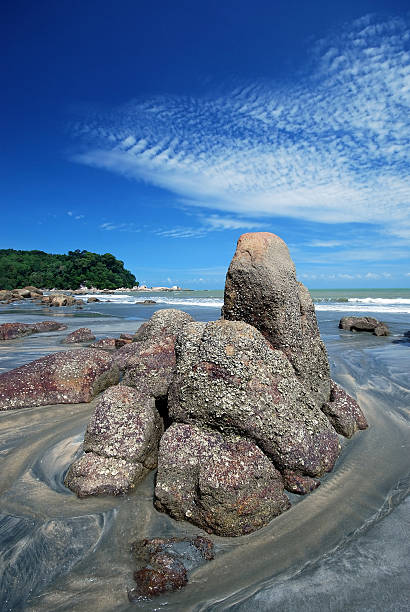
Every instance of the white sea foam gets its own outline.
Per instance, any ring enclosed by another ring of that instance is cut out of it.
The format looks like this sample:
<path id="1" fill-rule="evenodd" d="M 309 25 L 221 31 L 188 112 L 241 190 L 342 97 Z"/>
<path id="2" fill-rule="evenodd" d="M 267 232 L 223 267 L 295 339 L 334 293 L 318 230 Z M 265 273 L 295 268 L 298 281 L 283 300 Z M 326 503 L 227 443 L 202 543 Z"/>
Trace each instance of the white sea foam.
<path id="1" fill-rule="evenodd" d="M 150 294 L 146 294 L 136 297 L 134 295 L 122 294 L 89 294 L 78 296 L 85 301 L 90 297 L 95 297 L 102 302 L 111 302 L 119 304 L 135 304 L 142 303 L 146 300 L 154 300 L 157 304 L 162 304 L 180 306 L 191 306 L 200 307 L 221 308 L 223 305 L 223 299 L 214 298 L 194 297 L 190 298 L 186 297 L 180 298 L 172 296 L 166 297 Z"/>
<path id="2" fill-rule="evenodd" d="M 315 304 L 316 311 L 328 311 L 364 314 L 369 313 L 385 313 L 410 314 L 410 298 L 388 298 L 366 297 L 360 298 L 352 297 L 342 301 L 337 299 L 333 302 L 331 298 L 320 298 L 319 302 Z M 118 304 L 125 304 L 129 305 L 142 303 L 146 300 L 153 300 L 158 304 L 177 308 L 190 307 L 200 307 L 220 309 L 223 305 L 223 299 L 218 297 L 189 296 L 178 297 L 174 295 L 159 295 L 147 293 L 137 295 L 112 293 L 113 294 L 90 294 L 79 296 L 85 301 L 90 297 L 96 297 L 102 302 L 110 302 Z"/>

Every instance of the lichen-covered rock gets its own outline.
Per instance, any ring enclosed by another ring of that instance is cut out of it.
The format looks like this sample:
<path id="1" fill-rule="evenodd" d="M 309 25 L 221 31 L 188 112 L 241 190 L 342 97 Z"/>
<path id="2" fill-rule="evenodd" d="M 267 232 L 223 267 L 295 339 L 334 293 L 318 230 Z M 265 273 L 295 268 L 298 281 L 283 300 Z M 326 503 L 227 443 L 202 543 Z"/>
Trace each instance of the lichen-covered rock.
<path id="1" fill-rule="evenodd" d="M 110 494 L 116 495 L 129 491 L 153 469 L 157 466 L 159 440 L 163 430 L 163 423 L 155 407 L 154 399 L 124 385 L 117 385 L 106 390 L 98 401 L 93 415 L 87 427 L 83 447 L 86 455 L 81 457 L 70 466 L 65 479 L 65 484 L 79 496 L 84 497 L 89 495 Z"/>
<path id="2" fill-rule="evenodd" d="M 350 331 L 357 331 L 359 332 L 364 331 L 371 332 L 377 336 L 388 336 L 390 332 L 388 326 L 384 323 L 377 320 L 376 318 L 364 316 L 363 317 L 351 316 L 345 316 L 340 319 L 339 324 L 339 328 Z"/>
<path id="3" fill-rule="evenodd" d="M 92 417 L 87 427 L 84 439 L 84 451 L 96 453 L 108 457 L 114 457 L 126 459 L 133 462 L 139 462 L 149 469 L 155 468 L 157 464 L 159 440 L 163 431 L 162 421 L 155 407 L 154 399 L 122 384 L 107 389 L 99 399 Z"/>
<path id="4" fill-rule="evenodd" d="M 110 457 L 105 457 L 95 453 L 89 452 L 81 457 L 71 465 L 66 475 L 64 483 L 69 488 L 81 498 L 100 495 L 120 495 L 125 493 L 131 489 L 148 474 L 149 470 L 142 465 L 122 458 Z"/>
<path id="5" fill-rule="evenodd" d="M 330 421 L 337 432 L 345 437 L 350 438 L 356 431 L 366 429 L 368 425 L 367 421 L 357 402 L 345 391 L 336 383 L 332 380 L 331 387 L 330 401 L 322 406 L 322 410 Z"/>
<path id="6" fill-rule="evenodd" d="M 105 352 L 93 349 L 80 349 L 54 353 L 7 372 L 0 374 L 0 410 L 8 410 L 16 408 L 57 404 L 67 404 L 85 402 L 89 402 L 95 395 L 111 385 L 117 384 L 120 375 L 118 367 L 112 363 L 112 356 Z"/>
<path id="7" fill-rule="evenodd" d="M 183 328 L 186 324 L 192 322 L 193 318 L 188 314 L 182 311 L 174 309 L 163 309 L 155 312 L 149 320 L 141 325 L 134 337 L 134 341 L 139 341 L 153 339 L 163 335 L 169 336 L 171 335 L 176 336 Z"/>
<path id="8" fill-rule="evenodd" d="M 171 420 L 195 424 L 245 436 L 253 440 L 273 461 L 280 470 L 287 469 L 295 470 L 310 476 L 319 476 L 332 469 L 340 450 L 337 434 L 323 413 L 312 400 L 311 394 L 305 390 L 289 361 L 281 350 L 273 349 L 258 330 L 244 322 L 220 320 L 216 322 L 187 324 L 179 335 L 176 343 L 177 371 L 169 392 L 169 411 Z"/>
<path id="9" fill-rule="evenodd" d="M 319 334 L 313 305 L 308 291 L 302 284 L 297 282 L 295 268 L 286 245 L 278 236 L 265 232 L 243 234 L 239 239 L 236 251 L 227 272 L 222 316 L 228 320 L 244 321 L 256 327 L 275 348 L 282 350 L 294 366 L 296 373 L 312 396 L 318 406 L 328 400 L 330 391 L 330 373 L 326 351 Z"/>
<path id="10" fill-rule="evenodd" d="M 146 394 L 156 398 L 162 398 L 167 396 L 168 390 L 175 373 L 175 336 L 158 335 L 158 336 L 142 341 L 130 343 L 118 350 L 114 356 L 114 361 L 124 373 L 122 383 L 135 388 Z"/>
<path id="11" fill-rule="evenodd" d="M 79 328 L 72 332 L 65 337 L 62 342 L 66 344 L 73 344 L 77 343 L 90 342 L 95 340 L 95 336 L 89 328 Z"/>
<path id="12" fill-rule="evenodd" d="M 176 423 L 166 430 L 161 440 L 155 496 L 155 506 L 162 511 L 166 511 L 176 520 L 187 520 L 211 533 L 224 536 L 239 536 L 259 529 L 291 505 L 283 491 L 283 482 L 280 474 L 269 460 L 258 447 L 250 441 L 238 436 L 223 437 L 220 433 L 191 425 Z"/>
<path id="13" fill-rule="evenodd" d="M 0 340 L 8 340 L 36 333 L 51 331 L 57 331 L 67 329 L 67 326 L 54 321 L 43 321 L 29 324 L 17 322 L 11 323 L 5 323 L 0 326 Z"/>
<path id="14" fill-rule="evenodd" d="M 139 568 L 134 574 L 134 578 L 137 584 L 136 588 L 131 590 L 128 594 L 130 601 L 134 602 L 142 598 L 150 598 L 159 594 L 180 589 L 188 582 L 188 575 L 191 570 L 214 558 L 214 550 L 213 543 L 208 539 L 201 536 L 190 538 L 162 538 L 146 539 L 132 543 L 132 551 Z"/>

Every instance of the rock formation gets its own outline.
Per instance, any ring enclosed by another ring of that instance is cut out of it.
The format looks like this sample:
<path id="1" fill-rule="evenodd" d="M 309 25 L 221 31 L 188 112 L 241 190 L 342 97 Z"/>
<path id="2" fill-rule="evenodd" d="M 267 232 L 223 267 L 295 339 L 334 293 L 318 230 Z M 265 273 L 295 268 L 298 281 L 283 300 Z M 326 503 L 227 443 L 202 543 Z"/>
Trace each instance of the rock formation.
<path id="1" fill-rule="evenodd" d="M 368 425 L 356 401 L 330 379 L 330 370 L 325 348 L 321 339 L 310 293 L 296 278 L 295 269 L 284 241 L 270 233 L 241 235 L 227 275 L 222 320 L 206 323 L 194 322 L 188 314 L 172 309 L 160 309 L 132 335 L 98 342 L 95 349 L 83 349 L 51 355 L 0 376 L 0 409 L 49 404 L 87 401 L 110 385 L 98 401 L 84 438 L 84 454 L 70 466 L 65 482 L 78 496 L 126 493 L 158 464 L 154 503 L 157 509 L 221 536 L 237 536 L 257 530 L 291 506 L 285 490 L 304 495 L 319 486 L 321 477 L 333 468 L 341 449 L 338 434 L 348 437 Z M 143 567 L 137 578 L 137 593 L 161 590 L 168 582 L 178 589 L 184 582 L 184 567 L 179 560 L 155 551 L 152 568 Z"/>
<path id="2" fill-rule="evenodd" d="M 105 352 L 93 349 L 80 349 L 54 353 L 17 368 L 0 374 L 0 410 L 9 410 L 17 408 L 55 404 L 89 402 L 93 397 L 106 388 L 117 383 L 119 379 L 119 369 L 112 361 L 112 356 Z"/>
<path id="3" fill-rule="evenodd" d="M 16 322 L 12 323 L 5 323 L 0 325 L 0 340 L 8 340 L 37 333 L 65 330 L 67 326 L 54 321 L 40 321 L 40 322 L 28 324 Z"/>
<path id="4" fill-rule="evenodd" d="M 65 484 L 81 497 L 99 494 L 118 494 L 127 492 L 146 476 L 157 465 L 158 445 L 163 429 L 162 421 L 155 407 L 155 402 L 153 398 L 124 385 L 118 385 L 106 390 L 101 397 L 87 428 L 84 440 L 84 448 L 85 454 L 71 465 L 65 479 Z"/>
<path id="5" fill-rule="evenodd" d="M 67 344 L 73 344 L 86 342 L 90 342 L 96 339 L 94 335 L 89 328 L 79 328 L 72 332 L 65 337 L 62 341 L 62 343 Z"/>
<path id="6" fill-rule="evenodd" d="M 372 317 L 367 317 L 347 316 L 341 318 L 339 324 L 339 328 L 350 331 L 357 331 L 359 332 L 364 331 L 371 332 L 377 336 L 388 336 L 390 332 L 388 327 L 385 323 L 381 322 L 376 319 Z"/>

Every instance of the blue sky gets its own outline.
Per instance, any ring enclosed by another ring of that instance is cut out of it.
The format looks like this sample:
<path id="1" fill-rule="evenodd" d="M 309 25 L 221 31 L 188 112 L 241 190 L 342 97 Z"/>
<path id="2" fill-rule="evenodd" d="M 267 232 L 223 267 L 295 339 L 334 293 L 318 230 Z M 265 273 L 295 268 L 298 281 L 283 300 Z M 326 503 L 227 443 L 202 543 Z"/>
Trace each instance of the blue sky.
<path id="1" fill-rule="evenodd" d="M 194 288 L 223 288 L 225 274 L 239 235 L 247 231 L 271 231 L 284 238 L 290 249 L 300 278 L 309 287 L 410 287 L 410 15 L 407 2 L 371 0 L 335 2 L 321 1 L 146 1 L 8 0 L 2 4 L 1 43 L 1 178 L 2 238 L 0 247 L 65 252 L 78 248 L 117 255 L 142 283 L 177 284 Z"/>

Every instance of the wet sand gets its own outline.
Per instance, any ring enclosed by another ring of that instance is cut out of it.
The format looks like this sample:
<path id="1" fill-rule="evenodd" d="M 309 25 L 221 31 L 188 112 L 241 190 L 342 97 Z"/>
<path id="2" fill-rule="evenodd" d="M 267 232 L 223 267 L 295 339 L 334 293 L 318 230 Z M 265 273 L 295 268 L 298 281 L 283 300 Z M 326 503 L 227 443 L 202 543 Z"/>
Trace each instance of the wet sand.
<path id="1" fill-rule="evenodd" d="M 409 505 L 408 501 L 410 441 L 409 418 L 409 384 L 410 345 L 394 343 L 390 340 L 337 332 L 332 318 L 318 319 L 328 350 L 334 378 L 358 399 L 370 423 L 369 429 L 355 435 L 350 441 L 343 440 L 343 451 L 334 471 L 325 478 L 318 490 L 303 498 L 292 496 L 293 507 L 264 528 L 246 537 L 225 539 L 213 537 L 217 552 L 216 559 L 195 572 L 188 587 L 179 592 L 159 597 L 153 602 L 128 603 L 127 588 L 132 588 L 133 565 L 129 549 L 130 541 L 144 537 L 193 534 L 201 531 L 187 523 L 178 523 L 154 510 L 152 503 L 153 473 L 130 496 L 80 500 L 63 486 L 64 473 L 80 449 L 84 431 L 94 404 L 29 408 L 0 413 L 0 455 L 3 459 L 0 474 L 0 564 L 5 570 L 1 578 L 2 610 L 54 611 L 59 610 L 155 610 L 164 607 L 169 610 L 295 610 L 401 610 L 409 595 Z M 26 338 L 1 347 L 1 366 L 9 368 L 61 347 L 60 340 L 68 331 Z M 135 329 L 135 321 L 90 317 L 87 326 L 99 326 L 102 336 Z M 72 325 L 83 326 L 85 321 L 74 318 Z"/>

